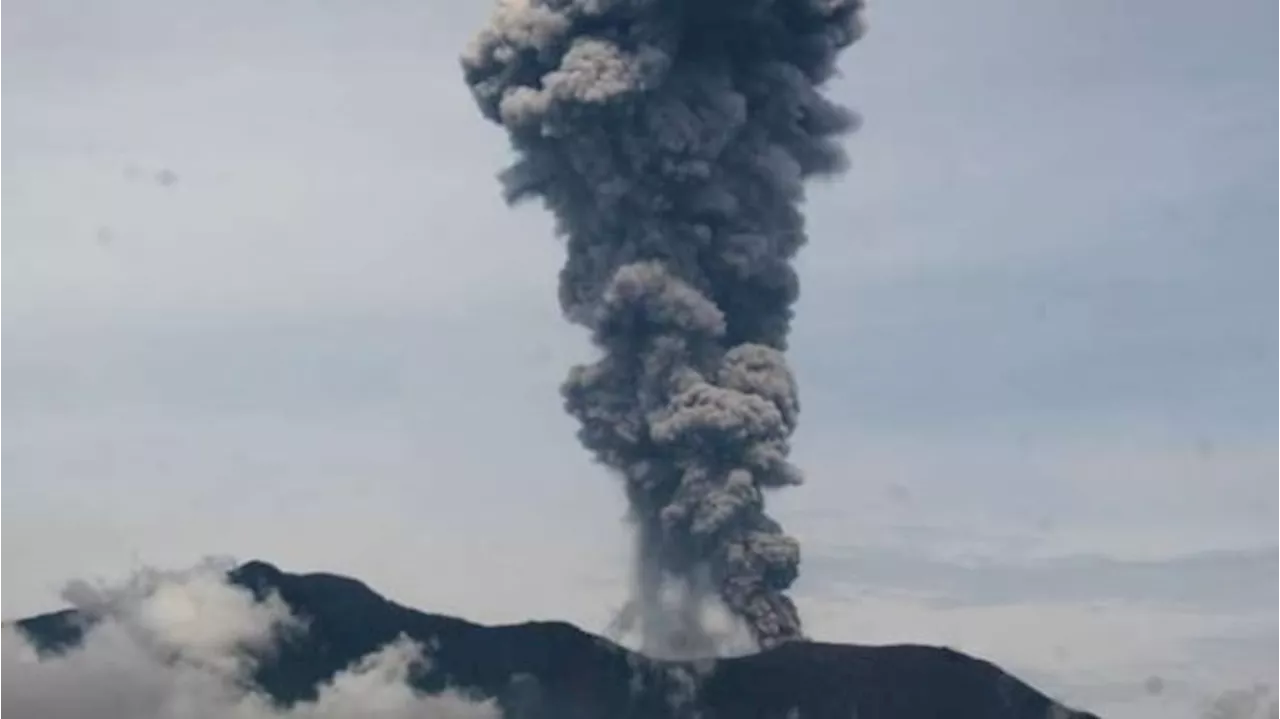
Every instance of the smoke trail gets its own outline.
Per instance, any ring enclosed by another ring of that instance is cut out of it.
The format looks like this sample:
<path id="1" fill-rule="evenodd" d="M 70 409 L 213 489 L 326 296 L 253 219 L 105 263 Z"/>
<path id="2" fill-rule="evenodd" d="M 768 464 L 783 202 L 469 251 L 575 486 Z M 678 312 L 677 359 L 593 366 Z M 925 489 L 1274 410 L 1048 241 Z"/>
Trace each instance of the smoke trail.
<path id="1" fill-rule="evenodd" d="M 566 407 L 581 423 L 580 440 L 604 463 L 622 474 L 639 536 L 639 613 L 650 636 L 659 621 L 677 621 L 679 632 L 696 635 L 699 599 L 711 591 L 748 624 L 760 645 L 770 646 L 802 635 L 797 610 L 784 593 L 797 576 L 800 546 L 764 513 L 762 489 L 798 484 L 802 477 L 787 458 L 798 410 L 796 387 L 783 355 L 799 281 L 789 262 L 805 239 L 800 203 L 804 177 L 842 170 L 845 157 L 835 137 L 854 126 L 854 114 L 822 97 L 817 88 L 834 73 L 835 55 L 860 36 L 860 0 L 504 0 L 462 59 L 466 78 L 484 115 L 506 128 L 520 157 L 502 176 L 510 202 L 540 196 L 553 212 L 569 250 L 560 278 L 560 303 L 568 318 L 589 328 L 603 355 L 597 363 L 575 367 L 563 387 Z M 682 609 L 656 613 L 661 588 L 673 579 L 685 587 Z"/>

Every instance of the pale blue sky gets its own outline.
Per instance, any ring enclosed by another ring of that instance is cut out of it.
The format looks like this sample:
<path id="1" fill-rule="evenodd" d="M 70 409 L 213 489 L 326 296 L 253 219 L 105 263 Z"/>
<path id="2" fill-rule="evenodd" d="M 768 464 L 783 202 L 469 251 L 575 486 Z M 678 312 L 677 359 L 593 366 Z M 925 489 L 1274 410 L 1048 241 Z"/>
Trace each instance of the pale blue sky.
<path id="1" fill-rule="evenodd" d="M 555 392 L 569 364 L 588 353 L 582 334 L 559 319 L 553 287 L 562 252 L 540 207 L 504 208 L 494 175 L 506 158 L 506 139 L 474 110 L 454 58 L 487 11 L 487 2 L 8 0 L 3 23 L 4 437 L 5 616 L 49 608 L 62 581 L 79 575 L 118 576 L 137 564 L 185 565 L 217 553 L 352 573 L 408 603 L 494 621 L 557 615 L 599 630 L 626 590 L 621 493 L 578 447 Z M 804 400 L 796 455 L 810 483 L 775 498 L 776 514 L 805 544 L 799 597 L 813 635 L 840 640 L 946 642 L 987 656 L 1091 704 L 1136 716 L 1192 716 L 1199 697 L 1276 675 L 1276 346 L 1275 2 L 906 0 L 870 4 L 868 36 L 847 54 L 832 92 L 864 114 L 847 177 L 813 188 L 792 357 Z M 1165 696 L 1143 695 L 1147 675 L 1168 677 Z"/>

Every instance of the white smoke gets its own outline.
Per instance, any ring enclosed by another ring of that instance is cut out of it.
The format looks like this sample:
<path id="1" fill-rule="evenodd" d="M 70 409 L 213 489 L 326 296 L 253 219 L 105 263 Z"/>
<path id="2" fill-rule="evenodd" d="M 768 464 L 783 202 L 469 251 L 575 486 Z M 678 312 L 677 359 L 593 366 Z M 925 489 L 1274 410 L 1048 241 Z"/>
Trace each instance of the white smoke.
<path id="1" fill-rule="evenodd" d="M 81 644 L 63 654 L 40 657 L 20 631 L 7 626 L 3 633 L 2 709 L 12 719 L 342 719 L 357 717 L 384 719 L 495 719 L 501 715 L 491 703 L 476 703 L 451 693 L 432 697 L 417 692 L 407 681 L 414 666 L 429 660 L 420 645 L 403 637 L 354 663 L 319 688 L 317 700 L 282 709 L 249 683 L 256 657 L 271 649 L 283 631 L 306 629 L 276 595 L 258 602 L 249 591 L 226 582 L 225 568 L 208 564 L 183 572 L 143 571 L 121 586 L 103 587 L 80 582 L 69 585 L 63 596 L 75 608 L 102 618 L 86 634 Z"/>
<path id="2" fill-rule="evenodd" d="M 657 588 L 656 593 L 646 601 L 631 601 L 625 604 L 607 628 L 605 634 L 609 639 L 651 658 L 679 661 L 743 656 L 760 650 L 748 624 L 720 601 L 706 585 L 710 580 L 695 576 L 695 581 L 702 579 L 704 587 L 691 587 L 679 582 L 670 582 Z"/>

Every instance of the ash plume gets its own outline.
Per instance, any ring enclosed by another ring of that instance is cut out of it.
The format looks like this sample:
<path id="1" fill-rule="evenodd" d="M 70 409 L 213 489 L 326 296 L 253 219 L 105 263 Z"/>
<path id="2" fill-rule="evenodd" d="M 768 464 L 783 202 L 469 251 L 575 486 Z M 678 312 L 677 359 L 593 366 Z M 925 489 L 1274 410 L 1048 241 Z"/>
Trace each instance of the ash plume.
<path id="1" fill-rule="evenodd" d="M 505 0 L 463 56 L 464 75 L 484 116 L 506 128 L 519 157 L 502 177 L 509 202 L 541 197 L 567 241 L 567 260 L 560 274 L 559 299 L 567 318 L 588 328 L 602 355 L 595 363 L 573 368 L 562 389 L 567 410 L 579 420 L 582 444 L 623 477 L 638 537 L 637 592 L 632 609 L 649 641 L 668 632 L 696 644 L 703 600 L 716 598 L 748 625 L 758 644 L 766 648 L 802 636 L 800 618 L 785 591 L 798 575 L 799 547 L 764 510 L 763 490 L 801 483 L 800 471 L 787 460 L 798 411 L 797 386 L 783 356 L 799 282 L 791 260 L 806 238 L 800 210 L 804 178 L 841 171 L 846 161 L 837 137 L 855 125 L 855 115 L 823 97 L 818 89 L 834 72 L 836 55 L 861 35 L 860 0 Z M 675 609 L 662 607 L 663 587 L 682 587 Z"/>

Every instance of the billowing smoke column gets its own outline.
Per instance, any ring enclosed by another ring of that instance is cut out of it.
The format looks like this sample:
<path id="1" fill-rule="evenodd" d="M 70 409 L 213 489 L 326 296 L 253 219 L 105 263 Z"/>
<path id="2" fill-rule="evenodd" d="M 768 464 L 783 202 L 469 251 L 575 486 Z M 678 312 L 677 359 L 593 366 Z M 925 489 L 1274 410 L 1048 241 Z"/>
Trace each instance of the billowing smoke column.
<path id="1" fill-rule="evenodd" d="M 707 594 L 716 594 L 765 647 L 802 636 L 798 613 L 784 592 L 797 576 L 800 546 L 764 513 L 762 490 L 798 484 L 802 477 L 787 458 L 798 412 L 797 389 L 783 355 L 799 281 L 790 261 L 806 239 L 799 204 L 805 177 L 842 170 L 845 158 L 836 138 L 855 124 L 854 114 L 822 97 L 817 88 L 833 74 L 836 55 L 860 36 L 859 0 L 510 0 L 503 2 L 462 59 L 466 78 L 484 115 L 507 128 L 519 158 L 502 176 L 510 202 L 540 196 L 553 212 L 569 247 L 560 278 L 560 302 L 568 318 L 589 328 L 603 357 L 573 369 L 562 390 L 567 408 L 581 423 L 580 439 L 600 461 L 622 474 L 639 538 L 638 612 L 644 633 L 674 632 L 693 642 L 700 628 L 696 610 Z M 659 611 L 661 589 L 674 583 L 685 588 L 682 608 Z"/>

